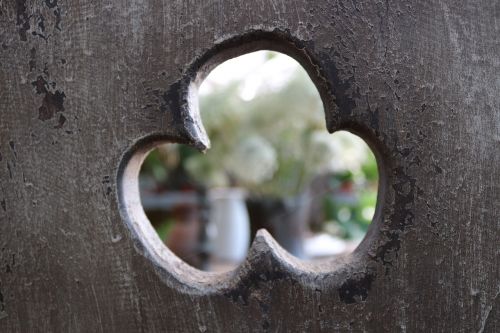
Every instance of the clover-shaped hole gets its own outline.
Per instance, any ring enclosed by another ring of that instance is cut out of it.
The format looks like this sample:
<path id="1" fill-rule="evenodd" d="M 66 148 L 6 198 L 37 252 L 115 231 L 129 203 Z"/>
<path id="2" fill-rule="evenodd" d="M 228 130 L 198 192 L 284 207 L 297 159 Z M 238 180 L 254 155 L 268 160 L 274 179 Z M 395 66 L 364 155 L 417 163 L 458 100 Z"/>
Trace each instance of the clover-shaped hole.
<path id="1" fill-rule="evenodd" d="M 258 51 L 231 59 L 215 68 L 199 87 L 200 113 L 212 146 L 205 155 L 186 145 L 164 144 L 152 150 L 143 163 L 139 178 L 141 200 L 145 212 L 162 242 L 181 259 L 190 265 L 203 270 L 224 271 L 232 269 L 243 261 L 257 230 L 266 228 L 282 247 L 300 259 L 313 259 L 350 253 L 365 235 L 375 210 L 378 186 L 378 172 L 376 159 L 367 144 L 356 135 L 343 131 L 329 134 L 325 127 L 323 104 L 316 88 L 305 70 L 291 57 L 273 51 Z"/>

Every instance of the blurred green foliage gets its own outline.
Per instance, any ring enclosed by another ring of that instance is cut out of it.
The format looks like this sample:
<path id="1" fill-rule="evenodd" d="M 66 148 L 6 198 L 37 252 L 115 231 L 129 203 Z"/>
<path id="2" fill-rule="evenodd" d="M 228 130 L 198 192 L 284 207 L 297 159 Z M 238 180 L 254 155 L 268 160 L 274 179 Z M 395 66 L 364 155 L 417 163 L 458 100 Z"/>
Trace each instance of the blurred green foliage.
<path id="1" fill-rule="evenodd" d="M 156 231 L 160 239 L 165 242 L 167 240 L 167 236 L 169 235 L 172 228 L 175 222 L 175 221 L 170 218 L 168 218 L 159 223 L 155 226 Z"/>

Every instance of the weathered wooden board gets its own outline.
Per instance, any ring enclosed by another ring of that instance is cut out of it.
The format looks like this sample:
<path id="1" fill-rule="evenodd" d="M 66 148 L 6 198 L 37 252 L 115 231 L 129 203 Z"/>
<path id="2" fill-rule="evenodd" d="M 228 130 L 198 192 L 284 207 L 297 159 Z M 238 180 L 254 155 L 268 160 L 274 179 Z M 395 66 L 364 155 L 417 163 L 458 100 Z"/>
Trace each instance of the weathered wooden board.
<path id="1" fill-rule="evenodd" d="M 136 0 L 120 1 L 5 0 L 0 2 L 0 332 L 107 332 L 118 331 L 178 332 L 321 331 L 500 332 L 500 11 L 499 1 L 396 1 L 182 1 Z M 180 263 L 151 237 L 137 204 L 134 177 L 140 157 L 152 143 L 168 140 L 202 146 L 207 144 L 188 93 L 190 80 L 225 58 L 261 48 L 281 50 L 297 58 L 306 67 L 322 94 L 329 130 L 350 129 L 365 138 L 376 152 L 382 173 L 379 206 L 368 237 L 350 257 L 305 265 L 289 257 L 264 233 L 252 247 L 250 258 L 238 271 L 223 276 L 203 274 Z"/>

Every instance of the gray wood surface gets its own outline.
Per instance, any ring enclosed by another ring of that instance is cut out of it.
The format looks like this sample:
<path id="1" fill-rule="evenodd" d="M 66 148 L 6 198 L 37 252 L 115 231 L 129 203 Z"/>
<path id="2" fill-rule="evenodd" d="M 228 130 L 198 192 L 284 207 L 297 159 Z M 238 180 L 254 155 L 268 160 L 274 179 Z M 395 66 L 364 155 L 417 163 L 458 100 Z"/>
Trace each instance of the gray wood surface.
<path id="1" fill-rule="evenodd" d="M 292 331 L 445 332 L 500 332 L 500 3 L 496 1 L 239 1 L 181 1 L 1 0 L 0 9 L 0 332 L 288 332 Z M 322 95 L 329 130 L 348 129 L 365 138 L 376 152 L 382 175 L 377 212 L 368 235 L 358 249 L 348 257 L 316 263 L 299 263 L 282 251 L 264 231 L 253 245 L 248 261 L 235 272 L 224 275 L 202 273 L 184 265 L 159 245 L 138 206 L 135 175 L 141 158 L 154 143 L 169 141 L 189 143 L 202 149 L 208 145 L 188 86 L 223 59 L 257 49 L 275 49 L 292 55 L 306 67 Z"/>

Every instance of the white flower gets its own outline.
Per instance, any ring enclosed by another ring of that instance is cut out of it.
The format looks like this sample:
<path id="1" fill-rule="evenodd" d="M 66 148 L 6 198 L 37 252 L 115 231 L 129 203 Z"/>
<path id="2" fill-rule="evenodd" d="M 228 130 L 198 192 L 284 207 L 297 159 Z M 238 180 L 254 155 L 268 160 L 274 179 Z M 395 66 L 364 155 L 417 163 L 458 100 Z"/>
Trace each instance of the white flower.
<path id="1" fill-rule="evenodd" d="M 311 167 L 311 171 L 317 174 L 320 174 L 332 171 L 339 171 L 343 169 L 339 157 L 342 151 L 342 147 L 338 141 L 332 140 L 332 136 L 326 131 L 316 131 L 311 134 L 309 154 L 307 164 Z"/>
<path id="2" fill-rule="evenodd" d="M 349 132 L 345 131 L 340 131 L 332 135 L 332 138 L 334 138 L 340 142 L 342 146 L 342 158 L 345 170 L 359 171 L 362 165 L 366 160 L 368 155 L 371 151 L 365 142 L 359 137 Z"/>
<path id="3" fill-rule="evenodd" d="M 264 181 L 272 178 L 278 166 L 276 151 L 268 141 L 261 137 L 255 136 L 251 136 L 242 140 L 234 149 L 226 160 L 226 169 L 240 181 L 251 184 L 258 184 Z"/>
<path id="4" fill-rule="evenodd" d="M 340 172 L 348 170 L 354 171 L 358 171 L 366 158 L 367 148 L 363 140 L 356 136 L 346 131 L 342 131 L 332 134 L 330 134 L 325 131 L 315 131 L 311 136 L 311 148 L 308 162 L 314 172 L 318 173 L 335 172 Z"/>

